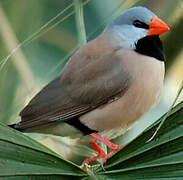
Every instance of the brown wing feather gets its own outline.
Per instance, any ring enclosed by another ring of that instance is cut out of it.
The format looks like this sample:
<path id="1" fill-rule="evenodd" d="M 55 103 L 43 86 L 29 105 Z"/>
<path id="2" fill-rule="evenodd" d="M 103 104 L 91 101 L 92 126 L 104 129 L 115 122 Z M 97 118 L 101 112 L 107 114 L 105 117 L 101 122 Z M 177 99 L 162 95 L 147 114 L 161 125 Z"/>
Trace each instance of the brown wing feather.
<path id="1" fill-rule="evenodd" d="M 103 104 L 105 104 L 117 95 L 122 93 L 126 91 L 129 86 L 129 82 L 130 78 L 124 67 L 123 68 L 121 62 L 121 58 L 116 54 L 117 50 L 109 51 L 109 54 L 102 54 L 98 52 L 94 55 L 91 56 L 87 49 L 89 44 L 88 44 L 76 53 L 69 61 L 65 67 L 60 77 L 57 78 L 50 83 L 38 93 L 22 111 L 20 114 L 22 121 L 17 124 L 17 128 L 21 129 L 25 129 L 43 125 L 57 121 L 66 121 L 66 120 L 76 116 L 79 116 Z M 86 54 L 82 53 L 86 51 Z"/>

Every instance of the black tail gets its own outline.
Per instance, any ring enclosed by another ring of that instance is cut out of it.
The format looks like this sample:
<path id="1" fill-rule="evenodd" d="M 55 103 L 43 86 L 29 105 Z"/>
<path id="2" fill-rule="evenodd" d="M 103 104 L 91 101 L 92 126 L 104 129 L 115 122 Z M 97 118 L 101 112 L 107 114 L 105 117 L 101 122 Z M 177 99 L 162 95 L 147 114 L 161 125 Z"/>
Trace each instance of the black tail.
<path id="1" fill-rule="evenodd" d="M 12 125 L 7 125 L 10 127 L 19 131 L 23 131 L 21 129 L 17 127 L 17 124 L 10 124 Z"/>
<path id="2" fill-rule="evenodd" d="M 15 126 L 17 124 L 10 124 L 12 125 L 7 125 L 10 127 L 14 129 L 16 129 Z"/>

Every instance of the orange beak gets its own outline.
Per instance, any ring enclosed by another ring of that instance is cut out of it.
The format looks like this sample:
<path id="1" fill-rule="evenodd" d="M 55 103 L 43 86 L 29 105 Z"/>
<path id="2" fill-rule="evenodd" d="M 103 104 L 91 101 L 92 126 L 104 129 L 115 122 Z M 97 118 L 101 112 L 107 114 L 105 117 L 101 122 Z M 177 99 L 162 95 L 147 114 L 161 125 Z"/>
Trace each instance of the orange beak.
<path id="1" fill-rule="evenodd" d="M 149 25 L 149 30 L 147 34 L 147 36 L 158 35 L 160 35 L 170 30 L 170 29 L 167 24 L 160 19 L 156 17 L 153 17 Z"/>

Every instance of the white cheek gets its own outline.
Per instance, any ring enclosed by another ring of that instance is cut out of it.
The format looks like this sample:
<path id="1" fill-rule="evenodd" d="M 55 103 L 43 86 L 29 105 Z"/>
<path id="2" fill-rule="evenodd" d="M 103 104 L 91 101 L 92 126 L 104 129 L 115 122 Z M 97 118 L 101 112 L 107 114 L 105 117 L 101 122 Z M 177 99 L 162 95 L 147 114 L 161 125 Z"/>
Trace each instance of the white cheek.
<path id="1" fill-rule="evenodd" d="M 115 27 L 115 33 L 119 34 L 118 35 L 122 40 L 120 45 L 123 47 L 125 47 L 129 48 L 129 47 L 134 49 L 135 47 L 135 43 L 140 39 L 146 36 L 146 35 L 148 31 L 148 30 L 140 28 L 137 28 L 133 26 L 127 25 L 122 25 L 124 26 L 119 26 Z"/>

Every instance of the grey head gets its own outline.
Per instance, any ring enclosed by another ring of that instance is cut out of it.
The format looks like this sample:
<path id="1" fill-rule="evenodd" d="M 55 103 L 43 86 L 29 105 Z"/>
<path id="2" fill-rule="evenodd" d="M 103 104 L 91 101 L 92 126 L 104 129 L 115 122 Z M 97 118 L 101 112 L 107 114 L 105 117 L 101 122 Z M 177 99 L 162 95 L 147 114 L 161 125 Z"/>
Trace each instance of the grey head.
<path id="1" fill-rule="evenodd" d="M 130 25 L 134 25 L 134 22 L 138 21 L 147 25 L 148 25 L 153 17 L 157 17 L 153 12 L 146 8 L 141 6 L 137 6 L 139 7 L 136 7 L 129 9 L 115 19 L 110 25 L 120 25 L 125 24 Z"/>
<path id="2" fill-rule="evenodd" d="M 146 36 L 148 32 L 149 27 L 149 23 L 150 23 L 153 17 L 157 17 L 153 12 L 148 9 L 144 7 L 139 6 L 130 9 L 125 12 L 112 21 L 106 28 L 104 32 L 109 32 L 111 35 L 116 37 L 116 39 L 120 39 L 119 44 L 121 47 L 125 47 L 135 49 L 135 45 L 139 39 L 140 39 Z"/>

